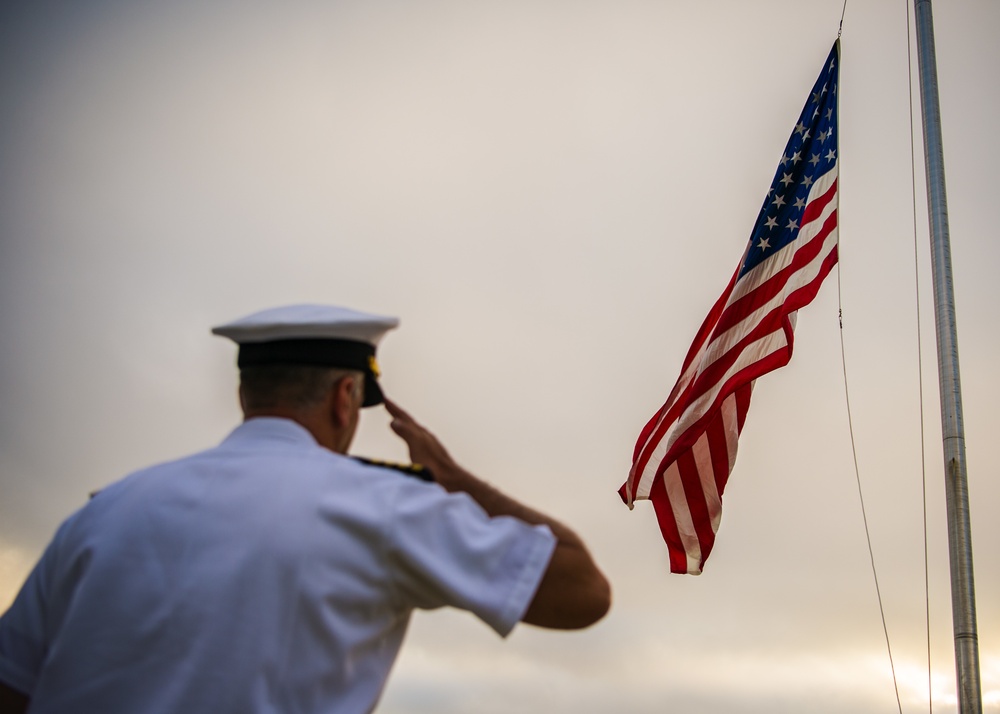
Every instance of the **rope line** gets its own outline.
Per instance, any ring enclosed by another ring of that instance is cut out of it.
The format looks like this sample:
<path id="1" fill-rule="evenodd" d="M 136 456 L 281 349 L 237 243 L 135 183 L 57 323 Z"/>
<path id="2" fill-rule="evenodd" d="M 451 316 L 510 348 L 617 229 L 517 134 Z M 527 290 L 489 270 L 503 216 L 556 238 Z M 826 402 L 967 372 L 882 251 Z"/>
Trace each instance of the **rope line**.
<path id="1" fill-rule="evenodd" d="M 898 711 L 902 714 L 902 708 L 898 683 L 878 577 L 862 488 L 850 400 L 850 393 L 846 361 L 846 353 L 844 336 L 841 273 L 842 262 L 838 242 L 838 268 L 837 273 L 838 317 L 846 410 L 853 462 L 862 516 L 879 610 L 892 676 Z M 843 164 L 843 153 L 838 146 L 838 163 Z M 838 204 L 838 225 L 842 224 L 842 214 Z M 837 97 L 839 117 L 839 103 L 841 94 L 839 91 Z M 841 72 L 843 68 L 843 61 L 841 57 Z M 843 9 L 846 13 L 846 0 Z"/>
<path id="2" fill-rule="evenodd" d="M 838 267 L 838 314 L 845 397 L 852 454 L 860 504 L 874 583 L 892 676 L 898 709 L 901 714 L 902 710 L 898 684 L 884 609 L 877 572 L 861 482 L 851 411 L 844 342 L 843 315 L 841 300 L 840 270 Z"/>

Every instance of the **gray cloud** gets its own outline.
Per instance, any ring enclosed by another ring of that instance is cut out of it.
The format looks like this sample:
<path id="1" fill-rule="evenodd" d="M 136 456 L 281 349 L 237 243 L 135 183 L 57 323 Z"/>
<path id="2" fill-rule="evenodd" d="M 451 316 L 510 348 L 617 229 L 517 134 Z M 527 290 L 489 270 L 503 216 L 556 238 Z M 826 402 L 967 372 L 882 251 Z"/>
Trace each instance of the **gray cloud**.
<path id="1" fill-rule="evenodd" d="M 43 1 L 2 13 L 0 41 L 0 301 L 0 602 L 7 602 L 57 524 L 97 488 L 133 469 L 216 443 L 237 420 L 232 349 L 207 333 L 210 325 L 266 305 L 309 300 L 339 302 L 403 317 L 381 353 L 387 389 L 437 431 L 460 460 L 515 495 L 563 517 L 583 534 L 614 581 L 617 604 L 604 624 L 574 636 L 519 629 L 507 643 L 459 613 L 419 614 L 382 706 L 384 712 L 537 711 L 884 711 L 894 700 L 868 558 L 844 410 L 837 313 L 842 302 L 855 431 L 871 534 L 907 706 L 916 704 L 924 681 L 920 467 L 905 21 L 901 8 L 851 6 L 843 40 L 841 251 L 842 301 L 834 277 L 800 317 L 793 363 L 758 382 L 713 557 L 700 578 L 670 576 L 649 503 L 630 513 L 617 499 L 638 430 L 667 395 L 693 333 L 734 268 L 787 134 L 834 36 L 840 8 L 789 3 L 535 3 L 529 6 L 452 3 L 128 3 L 107 1 L 79 5 Z M 1000 58 L 985 28 L 996 26 L 997 7 L 982 2 L 936 9 L 967 427 L 986 710 L 1000 708 L 997 523 L 988 510 L 998 499 L 990 443 L 996 428 L 997 283 L 988 272 L 1000 257 L 988 213 L 990 170 L 1000 156 L 989 129 L 1000 100 L 990 77 Z M 925 214 L 917 213 L 923 319 L 933 648 L 937 706 L 954 690 Z M 379 414 L 366 415 L 354 451 L 391 458 L 406 456 Z"/>

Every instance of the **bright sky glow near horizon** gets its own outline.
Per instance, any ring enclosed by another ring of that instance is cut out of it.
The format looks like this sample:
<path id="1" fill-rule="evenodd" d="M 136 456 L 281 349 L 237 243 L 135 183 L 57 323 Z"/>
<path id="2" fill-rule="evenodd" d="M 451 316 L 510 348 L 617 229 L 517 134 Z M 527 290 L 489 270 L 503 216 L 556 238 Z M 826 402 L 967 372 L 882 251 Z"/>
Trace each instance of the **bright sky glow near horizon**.
<path id="1" fill-rule="evenodd" d="M 718 541 L 701 577 L 671 575 L 650 503 L 629 512 L 617 497 L 639 429 L 667 396 L 695 331 L 735 268 L 794 122 L 837 34 L 842 4 L 812 0 L 681 2 L 539 0 L 531 3 L 424 1 L 153 2 L 43 0 L 0 9 L 0 511 L 0 608 L 6 607 L 58 524 L 98 488 L 138 468 L 214 445 L 239 421 L 233 347 L 208 333 L 211 326 L 268 306 L 299 302 L 338 303 L 402 318 L 379 350 L 385 391 L 435 431 L 461 463 L 515 496 L 566 521 L 585 538 L 615 587 L 613 611 L 599 626 L 569 635 L 519 627 L 505 642 L 467 614 L 418 612 L 379 711 L 388 714 L 674 712 L 881 712 L 897 710 L 850 451 L 837 316 L 842 302 L 850 400 L 866 511 L 904 713 L 927 710 L 919 390 L 905 1 L 849 3 L 843 32 L 840 110 L 840 265 L 799 318 L 792 364 L 759 380 L 726 495 Z M 974 0 L 934 6 L 969 471 L 984 710 L 1000 713 L 1000 484 L 996 453 L 1000 284 L 992 207 L 1000 92 L 1000 4 Z M 934 711 L 955 711 L 954 663 L 926 210 L 918 117 L 916 233 L 922 336 Z M 381 408 L 365 413 L 353 453 L 405 459 Z"/>

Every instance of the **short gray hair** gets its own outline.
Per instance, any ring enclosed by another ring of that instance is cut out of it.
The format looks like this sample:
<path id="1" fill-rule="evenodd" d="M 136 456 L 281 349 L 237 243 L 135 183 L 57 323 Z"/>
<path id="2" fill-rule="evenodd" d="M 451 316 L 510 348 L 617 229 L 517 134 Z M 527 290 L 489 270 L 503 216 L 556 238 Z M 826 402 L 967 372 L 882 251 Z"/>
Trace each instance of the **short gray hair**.
<path id="1" fill-rule="evenodd" d="M 273 408 L 280 406 L 298 408 L 313 406 L 323 400 L 334 385 L 345 377 L 353 377 L 355 381 L 355 397 L 363 402 L 364 386 L 364 375 L 359 371 L 321 366 L 290 364 L 269 364 L 244 367 L 240 372 L 240 389 L 245 409 L 250 410 Z"/>

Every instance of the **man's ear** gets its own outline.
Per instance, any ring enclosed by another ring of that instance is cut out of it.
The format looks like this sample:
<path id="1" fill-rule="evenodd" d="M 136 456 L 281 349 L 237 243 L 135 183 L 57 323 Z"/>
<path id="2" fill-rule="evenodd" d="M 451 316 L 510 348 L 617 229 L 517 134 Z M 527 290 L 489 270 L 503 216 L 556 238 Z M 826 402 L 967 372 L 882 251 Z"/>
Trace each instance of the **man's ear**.
<path id="1" fill-rule="evenodd" d="M 331 389 L 330 398 L 330 408 L 334 423 L 339 428 L 347 427 L 352 422 L 352 415 L 355 408 L 356 377 L 346 376 L 338 380 Z"/>

